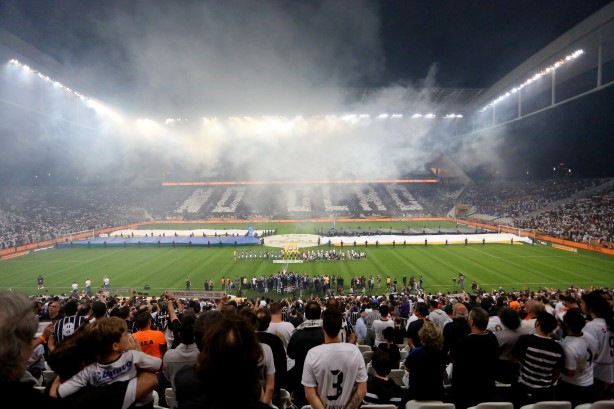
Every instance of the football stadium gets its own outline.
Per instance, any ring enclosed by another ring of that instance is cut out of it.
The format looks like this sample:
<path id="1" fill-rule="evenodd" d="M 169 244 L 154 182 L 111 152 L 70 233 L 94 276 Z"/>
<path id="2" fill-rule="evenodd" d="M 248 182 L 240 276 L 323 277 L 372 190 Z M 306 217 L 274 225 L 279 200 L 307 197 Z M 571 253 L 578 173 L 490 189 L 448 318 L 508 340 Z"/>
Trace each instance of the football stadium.
<path id="1" fill-rule="evenodd" d="M 0 225 L 0 299 L 17 307 L 26 297 L 40 321 L 25 378 L 41 391 L 25 398 L 27 403 L 68 406 L 202 408 L 272 407 L 379 408 L 491 408 L 609 408 L 614 388 L 612 310 L 614 306 L 614 47 L 614 2 L 545 2 L 539 5 L 494 3 L 478 17 L 485 5 L 370 2 L 185 2 L 109 2 L 90 6 L 73 0 L 42 2 L 29 0 L 0 6 Z M 94 371 L 115 371 L 133 348 L 101 354 L 92 334 L 117 316 L 138 344 L 139 372 L 157 372 L 156 382 L 136 372 L 102 382 Z M 92 346 L 85 370 L 66 369 L 71 342 Z M 9 309 L 0 316 L 3 343 L 14 337 L 9 318 L 20 313 Z M 553 359 L 535 369 L 530 352 L 536 348 Z M 589 356 L 570 358 L 572 337 Z M 162 342 L 148 340 L 148 331 L 165 334 Z M 557 340 L 537 347 L 530 343 L 537 337 Z M 460 339 L 471 334 L 485 335 L 482 343 Z M 382 327 L 394 328 L 394 340 L 385 337 Z M 164 346 L 152 353 L 152 342 Z"/>

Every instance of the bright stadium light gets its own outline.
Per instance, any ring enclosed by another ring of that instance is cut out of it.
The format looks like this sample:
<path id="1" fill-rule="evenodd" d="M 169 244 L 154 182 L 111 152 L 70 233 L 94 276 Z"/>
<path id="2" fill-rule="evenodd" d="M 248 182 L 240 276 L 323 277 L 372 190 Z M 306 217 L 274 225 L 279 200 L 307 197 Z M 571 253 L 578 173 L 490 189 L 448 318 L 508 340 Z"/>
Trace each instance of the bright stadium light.
<path id="1" fill-rule="evenodd" d="M 378 116 L 379 119 L 386 119 L 390 116 L 388 114 L 384 113 L 380 114 Z"/>
<path id="2" fill-rule="evenodd" d="M 21 62 L 16 59 L 12 59 L 8 62 L 21 68 L 27 72 L 35 73 L 38 77 L 44 81 L 49 83 L 56 87 L 60 88 L 67 92 L 76 96 L 83 100 L 89 99 L 80 93 L 75 91 L 56 80 L 51 79 L 50 77 L 38 71 L 33 69 L 27 65 Z"/>
<path id="3" fill-rule="evenodd" d="M 520 91 L 521 89 L 545 76 L 550 74 L 558 68 L 565 64 L 574 60 L 586 53 L 581 49 L 579 49 L 566 56 L 540 71 L 529 78 L 522 83 L 514 87 L 508 91 L 502 94 L 480 109 L 479 111 L 483 112 L 512 95 Z"/>

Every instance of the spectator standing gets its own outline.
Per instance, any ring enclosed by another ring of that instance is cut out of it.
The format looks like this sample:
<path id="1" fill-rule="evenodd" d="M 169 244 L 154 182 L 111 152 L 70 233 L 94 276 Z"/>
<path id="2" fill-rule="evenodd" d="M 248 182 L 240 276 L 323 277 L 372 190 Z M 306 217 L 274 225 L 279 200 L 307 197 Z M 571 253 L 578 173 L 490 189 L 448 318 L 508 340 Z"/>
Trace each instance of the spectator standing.
<path id="1" fill-rule="evenodd" d="M 304 317 L 303 316 L 296 307 L 295 305 L 291 310 L 290 315 L 288 319 L 288 322 L 292 323 L 295 327 L 295 328 L 299 326 L 304 321 Z"/>
<path id="2" fill-rule="evenodd" d="M 535 333 L 535 325 L 539 312 L 544 310 L 543 304 L 539 301 L 532 299 L 530 299 L 525 302 L 524 307 L 528 315 L 525 319 L 521 321 L 521 332 L 524 334 L 531 334 Z"/>
<path id="3" fill-rule="evenodd" d="M 310 349 L 306 357 L 302 378 L 302 383 L 305 388 L 305 395 L 310 405 L 314 408 L 344 407 L 350 409 L 358 408 L 362 402 L 367 390 L 366 383 L 368 379 L 364 360 L 357 346 L 340 342 L 339 333 L 342 327 L 342 314 L 337 308 L 327 308 L 322 315 L 325 343 Z"/>
<path id="4" fill-rule="evenodd" d="M 488 312 L 480 307 L 475 307 L 470 310 L 468 322 L 471 329 L 471 333 L 457 342 L 450 352 L 450 358 L 453 364 L 452 375 L 452 387 L 453 397 L 456 408 L 461 409 L 476 405 L 481 402 L 490 401 L 494 398 L 495 390 L 495 376 L 492 369 L 495 365 L 498 353 L 498 343 L 494 334 L 486 330 L 489 318 Z"/>
<path id="5" fill-rule="evenodd" d="M 169 348 L 168 349 L 167 339 L 162 331 L 152 329 L 152 317 L 150 313 L 146 311 L 141 311 L 135 318 L 135 322 L 137 331 L 132 333 L 132 335 L 140 345 L 143 353 L 162 359 Z M 165 390 L 167 386 L 167 380 L 163 372 L 157 372 L 158 384 L 156 390 L 158 394 L 164 396 Z M 160 400 L 165 403 L 164 397 Z"/>
<path id="6" fill-rule="evenodd" d="M 379 310 L 375 307 L 380 304 L 375 304 L 375 306 L 373 302 L 369 302 L 367 309 L 367 312 L 364 318 L 365 323 L 367 328 L 367 336 L 365 340 L 365 344 L 373 347 L 375 340 L 375 335 L 372 326 L 375 321 L 380 319 L 381 316 Z"/>
<path id="7" fill-rule="evenodd" d="M 270 406 L 259 401 L 263 391 L 261 381 L 264 364 L 263 351 L 252 327 L 242 320 L 223 318 L 210 322 L 209 327 L 205 332 L 202 349 L 194 371 L 200 383 L 199 395 L 188 400 L 183 400 L 179 387 L 179 379 L 176 380 L 178 389 L 178 404 L 183 409 L 193 409 L 207 407 L 226 409 L 240 408 L 245 409 L 270 409 Z"/>
<path id="8" fill-rule="evenodd" d="M 261 362 L 262 370 L 259 375 L 261 394 L 259 398 L 260 402 L 270 405 L 272 404 L 275 388 L 275 365 L 272 351 L 268 344 L 259 343 L 263 353 Z M 258 327 L 258 320 L 255 311 L 250 308 L 242 308 L 238 313 L 238 318 L 251 326 L 254 333 Z"/>
<path id="9" fill-rule="evenodd" d="M 62 307 L 59 299 L 55 299 L 48 302 L 47 306 L 43 313 L 39 318 L 39 321 L 51 321 L 51 323 L 54 323 L 62 318 L 63 318 Z"/>
<path id="10" fill-rule="evenodd" d="M 395 317 L 393 321 L 394 321 L 394 343 L 400 345 L 405 343 L 405 331 L 402 325 L 403 324 L 403 320 L 399 317 Z"/>
<path id="11" fill-rule="evenodd" d="M 179 331 L 181 342 L 176 348 L 168 350 L 163 356 L 164 372 L 166 378 L 170 383 L 172 389 L 175 390 L 175 375 L 183 366 L 191 366 L 196 363 L 199 352 L 194 339 L 194 325 L 196 318 L 194 314 L 186 314 L 182 317 Z"/>
<path id="12" fill-rule="evenodd" d="M 357 336 L 354 329 L 350 319 L 340 304 L 338 299 L 334 297 L 329 297 L 326 301 L 326 308 L 335 308 L 339 309 L 342 313 L 342 329 L 339 335 L 341 342 L 346 342 L 354 344 L 356 343 Z"/>
<path id="13" fill-rule="evenodd" d="M 204 386 L 202 382 L 196 374 L 196 364 L 191 366 L 185 366 L 175 373 L 175 397 L 177 406 L 184 408 L 202 408 L 205 404 L 205 398 L 202 393 Z M 213 323 L 222 319 L 222 315 L 219 311 L 211 310 L 207 310 L 200 315 L 196 320 L 194 326 L 194 336 L 196 345 L 199 351 L 199 359 L 201 354 L 205 348 L 204 340 L 208 330 Z"/>
<path id="14" fill-rule="evenodd" d="M 287 356 L 287 350 L 289 342 L 295 330 L 294 326 L 290 323 L 282 320 L 282 306 L 278 303 L 274 302 L 269 305 L 269 309 L 271 314 L 271 323 L 266 331 L 277 336 L 281 339 Z M 288 357 L 287 358 L 287 371 L 291 371 L 295 364 L 294 360 Z"/>
<path id="15" fill-rule="evenodd" d="M 367 328 L 365 323 L 364 318 L 366 314 L 366 311 L 364 307 L 362 307 L 360 312 L 360 316 L 356 321 L 355 330 L 356 328 L 357 339 L 357 343 L 360 344 L 364 345 L 367 335 Z"/>
<path id="16" fill-rule="evenodd" d="M 510 384 L 514 383 L 517 379 L 518 369 L 518 364 L 512 360 L 511 353 L 519 337 L 524 334 L 519 330 L 521 322 L 518 313 L 510 307 L 504 307 L 499 310 L 498 316 L 504 329 L 494 332 L 499 344 L 499 352 L 496 367 L 496 380 L 501 383 Z"/>
<path id="17" fill-rule="evenodd" d="M 424 323 L 425 319 L 428 314 L 428 308 L 426 304 L 422 302 L 418 302 L 415 309 L 414 314 L 416 315 L 417 319 L 409 323 L 407 327 L 405 337 L 408 345 L 411 350 L 418 347 L 421 345 L 420 340 L 418 333 L 422 327 Z"/>
<path id="18" fill-rule="evenodd" d="M 376 348 L 382 343 L 386 343 L 382 332 L 386 328 L 394 328 L 394 322 L 388 318 L 389 312 L 389 308 L 387 304 L 381 304 L 379 307 L 380 318 L 372 323 L 372 327 L 374 334 L 375 338 L 374 343 L 374 347 Z"/>
<path id="19" fill-rule="evenodd" d="M 429 320 L 435 323 L 439 328 L 442 333 L 444 328 L 447 323 L 451 321 L 451 320 L 443 310 L 439 307 L 439 303 L 437 299 L 431 299 L 429 303 L 430 312 L 428 316 Z"/>
<path id="20" fill-rule="evenodd" d="M 556 390 L 556 396 L 557 400 L 564 400 L 572 402 L 572 407 L 585 403 L 590 403 L 596 400 L 593 387 L 593 376 L 592 359 L 594 346 L 589 344 L 590 340 L 583 336 L 582 330 L 585 325 L 584 318 L 580 311 L 572 309 L 565 314 L 563 325 L 566 332 L 566 336 L 561 343 L 564 353 L 564 368 L 557 383 Z"/>
<path id="21" fill-rule="evenodd" d="M 537 315 L 534 334 L 520 336 L 517 341 L 512 351 L 512 358 L 520 364 L 520 369 L 517 381 L 512 387 L 512 395 L 515 401 L 515 408 L 540 401 L 554 400 L 554 384 L 558 378 L 564 362 L 563 355 L 563 350 L 560 344 L 548 336 L 557 328 L 557 322 L 555 317 L 544 310 Z"/>
<path id="22" fill-rule="evenodd" d="M 404 362 L 403 366 L 405 370 L 409 372 L 408 391 L 409 392 L 408 399 L 423 400 L 443 400 L 444 394 L 443 378 L 446 365 L 446 357 L 443 351 L 444 340 L 438 326 L 429 321 L 425 321 L 423 327 L 419 330 L 419 334 L 421 341 L 421 345 L 410 352 Z"/>
<path id="23" fill-rule="evenodd" d="M 614 320 L 612 314 L 612 308 L 605 298 L 606 294 L 596 290 L 582 296 L 582 301 L 581 306 L 582 310 L 592 318 L 583 329 L 583 332 L 587 338 L 592 338 L 591 344 L 595 345 L 595 349 L 592 362 L 595 388 L 597 392 L 597 399 L 608 400 L 613 398 L 614 388 Z"/>
<path id="24" fill-rule="evenodd" d="M 301 407 L 308 404 L 305 395 L 301 381 L 305 360 L 308 352 L 314 347 L 324 343 L 324 333 L 322 328 L 321 311 L 320 304 L 316 301 L 312 300 L 307 303 L 305 307 L 305 315 L 306 321 L 299 325 L 290 340 L 288 347 L 288 356 L 295 360 L 295 366 L 291 373 L 291 389 L 294 395 L 294 401 L 297 406 Z"/>
<path id="25" fill-rule="evenodd" d="M 152 318 L 150 313 L 146 311 L 139 313 L 136 318 L 136 324 L 138 331 L 133 333 L 132 335 L 139 343 L 143 352 L 149 355 L 162 359 L 167 350 L 167 345 L 165 335 L 160 331 L 151 329 Z"/>
<path id="26" fill-rule="evenodd" d="M 91 312 L 89 321 L 90 323 L 102 318 L 106 316 L 107 314 L 107 307 L 105 303 L 101 301 L 97 300 L 92 303 L 92 305 Z M 129 328 L 129 332 L 131 332 L 130 330 Z"/>
<path id="27" fill-rule="evenodd" d="M 289 392 L 293 389 L 287 385 L 291 385 L 291 379 L 288 379 L 287 372 L 287 366 L 286 353 L 280 338 L 270 333 L 266 332 L 271 322 L 271 315 L 269 310 L 265 306 L 257 309 L 256 315 L 258 328 L 256 334 L 260 343 L 268 345 L 271 349 L 275 368 L 275 377 L 274 384 L 273 403 L 279 408 L 281 404 L 280 397 L 280 390 L 283 384 Z M 290 344 L 288 348 L 290 349 Z"/>
<path id="28" fill-rule="evenodd" d="M 468 335 L 472 331 L 467 321 L 468 315 L 467 307 L 463 304 L 457 301 L 452 307 L 452 320 L 445 325 L 442 332 L 443 338 L 443 352 L 447 358 L 449 352 L 458 341 Z"/>
<path id="29" fill-rule="evenodd" d="M 70 336 L 82 325 L 88 323 L 87 317 L 83 315 L 78 315 L 78 305 L 76 300 L 69 300 L 64 307 L 65 316 L 57 321 L 54 325 L 53 337 L 50 337 L 48 345 L 50 350 L 53 350 L 56 345 L 62 342 L 65 338 Z"/>

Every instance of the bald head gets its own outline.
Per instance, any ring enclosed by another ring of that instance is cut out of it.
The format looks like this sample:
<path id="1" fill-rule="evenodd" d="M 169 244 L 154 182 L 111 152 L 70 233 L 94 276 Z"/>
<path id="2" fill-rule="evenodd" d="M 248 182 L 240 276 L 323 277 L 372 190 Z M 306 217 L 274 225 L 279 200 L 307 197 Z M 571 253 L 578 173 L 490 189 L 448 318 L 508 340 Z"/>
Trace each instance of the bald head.
<path id="1" fill-rule="evenodd" d="M 464 304 L 460 303 L 456 303 L 453 307 L 453 317 L 456 318 L 461 318 L 466 320 L 468 316 L 468 312 L 467 308 Z"/>
<path id="2" fill-rule="evenodd" d="M 524 305 L 525 309 L 530 317 L 532 318 L 536 318 L 537 316 L 544 308 L 543 304 L 539 301 L 532 299 L 526 301 Z"/>

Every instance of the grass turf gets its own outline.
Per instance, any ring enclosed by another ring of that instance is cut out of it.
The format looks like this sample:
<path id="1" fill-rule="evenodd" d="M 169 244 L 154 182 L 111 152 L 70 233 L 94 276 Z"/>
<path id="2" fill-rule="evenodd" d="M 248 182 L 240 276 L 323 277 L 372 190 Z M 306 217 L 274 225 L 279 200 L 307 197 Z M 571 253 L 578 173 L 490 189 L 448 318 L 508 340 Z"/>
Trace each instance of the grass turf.
<path id="1" fill-rule="evenodd" d="M 511 244 L 471 245 L 433 245 L 383 246 L 367 248 L 368 260 L 318 261 L 288 265 L 288 270 L 311 275 L 322 274 L 338 275 L 344 278 L 347 292 L 351 276 L 375 276 L 379 273 L 384 280 L 387 275 L 401 283 L 403 274 L 424 277 L 424 288 L 430 292 L 455 292 L 459 288 L 453 281 L 461 272 L 465 274 L 465 285 L 468 290 L 474 280 L 485 290 L 497 289 L 501 286 L 506 290 L 546 287 L 565 288 L 570 286 L 591 287 L 611 287 L 614 282 L 614 257 L 585 251 L 573 253 L 541 245 Z M 0 261 L 0 290 L 10 289 L 29 294 L 41 294 L 36 285 L 37 275 L 42 274 L 49 294 L 69 293 L 74 280 L 83 291 L 85 279 L 91 278 L 94 290 L 99 287 L 105 274 L 109 276 L 112 288 L 132 288 L 142 292 L 145 284 L 151 285 L 150 295 L 158 295 L 165 289 L 184 290 L 186 276 L 190 276 L 193 290 L 203 290 L 203 280 L 213 278 L 216 290 L 220 290 L 220 278 L 225 277 L 270 275 L 285 266 L 264 261 L 233 261 L 233 248 L 128 248 L 52 249 L 29 254 L 21 257 Z M 256 230 L 277 228 L 277 233 L 312 233 L 320 228 L 329 230 L 331 223 L 275 223 L 253 225 Z M 369 222 L 337 223 L 336 227 L 390 228 L 454 226 L 443 222 Z M 165 225 L 168 230 L 200 228 L 244 228 L 237 224 L 213 225 Z M 141 229 L 161 228 L 150 224 Z M 246 296 L 257 296 L 253 293 Z"/>

